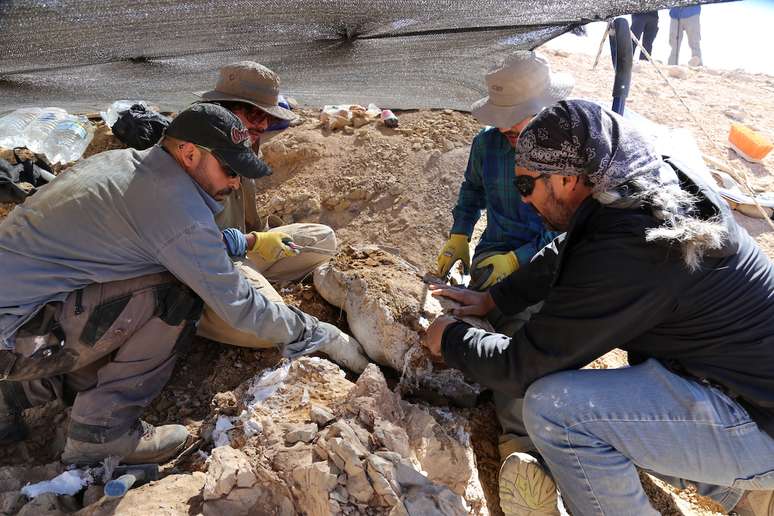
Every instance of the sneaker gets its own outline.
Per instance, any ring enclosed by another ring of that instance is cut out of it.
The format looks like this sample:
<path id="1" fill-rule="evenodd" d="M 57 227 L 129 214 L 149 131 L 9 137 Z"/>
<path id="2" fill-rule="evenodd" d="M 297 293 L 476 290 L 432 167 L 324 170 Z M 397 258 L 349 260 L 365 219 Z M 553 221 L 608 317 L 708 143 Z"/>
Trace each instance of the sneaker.
<path id="1" fill-rule="evenodd" d="M 27 436 L 27 428 L 22 419 L 20 413 L 13 413 L 6 415 L 0 415 L 0 446 L 4 446 L 14 444 L 23 441 Z"/>
<path id="2" fill-rule="evenodd" d="M 734 508 L 729 514 L 736 516 L 774 516 L 774 491 L 746 491 L 743 496 Z"/>
<path id="3" fill-rule="evenodd" d="M 499 475 L 499 493 L 501 509 L 506 516 L 552 516 L 560 514 L 557 507 L 557 493 L 554 481 L 535 457 L 527 453 L 516 452 L 509 455 L 502 464 Z"/>
<path id="4" fill-rule="evenodd" d="M 137 424 L 125 435 L 107 443 L 91 443 L 76 440 L 68 437 L 62 456 L 62 462 L 69 464 L 84 465 L 95 464 L 102 461 L 109 456 L 119 456 L 123 464 L 132 464 L 151 463 L 162 464 L 177 454 L 185 445 L 189 435 L 185 426 L 179 425 L 165 425 L 157 427 L 142 421 Z"/>

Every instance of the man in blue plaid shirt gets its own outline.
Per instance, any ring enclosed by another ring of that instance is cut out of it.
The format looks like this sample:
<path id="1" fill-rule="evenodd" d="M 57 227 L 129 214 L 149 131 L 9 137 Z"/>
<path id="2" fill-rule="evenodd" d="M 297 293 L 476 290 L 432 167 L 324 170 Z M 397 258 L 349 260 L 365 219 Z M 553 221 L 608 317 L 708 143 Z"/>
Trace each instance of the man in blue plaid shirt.
<path id="1" fill-rule="evenodd" d="M 567 96 L 575 83 L 569 75 L 553 73 L 545 59 L 529 51 L 516 53 L 505 60 L 504 64 L 485 75 L 489 95 L 472 106 L 472 113 L 485 127 L 473 140 L 465 175 L 453 213 L 454 221 L 448 241 L 438 256 L 437 276 L 444 277 L 459 259 L 471 274 L 470 289 L 485 290 L 519 269 L 520 264 L 525 264 L 559 233 L 548 229 L 533 208 L 523 202 L 515 184 L 515 148 L 519 135 L 537 113 Z M 498 446 L 502 461 L 509 457 L 524 458 L 524 461 L 503 462 L 500 478 L 501 507 L 506 514 L 520 514 L 513 502 L 512 480 L 531 467 L 534 458 L 535 448 L 520 417 L 523 400 L 508 393 L 494 391 L 493 396 L 497 415 L 503 429 Z M 505 315 L 495 308 L 486 317 L 497 332 L 512 336 L 541 306 L 535 305 L 516 315 Z M 555 493 L 554 483 L 544 475 L 524 479 L 525 485 L 535 493 Z M 487 226 L 477 246 L 471 263 L 469 251 L 469 242 L 475 225 L 484 209 L 487 215 Z"/>
<path id="2" fill-rule="evenodd" d="M 485 75 L 489 95 L 475 103 L 471 110 L 474 117 L 487 126 L 473 140 L 465 175 L 453 213 L 454 221 L 448 241 L 438 256 L 437 276 L 444 277 L 459 259 L 471 275 L 470 289 L 484 290 L 508 276 L 530 260 L 534 254 L 554 238 L 557 233 L 548 230 L 541 219 L 531 206 L 523 202 L 514 184 L 515 144 L 521 131 L 539 111 L 567 97 L 575 83 L 570 75 L 552 72 L 546 60 L 530 51 L 522 51 L 509 56 L 502 65 Z M 471 267 L 469 241 L 475 225 L 485 208 L 487 216 L 487 226 L 475 250 Z"/>

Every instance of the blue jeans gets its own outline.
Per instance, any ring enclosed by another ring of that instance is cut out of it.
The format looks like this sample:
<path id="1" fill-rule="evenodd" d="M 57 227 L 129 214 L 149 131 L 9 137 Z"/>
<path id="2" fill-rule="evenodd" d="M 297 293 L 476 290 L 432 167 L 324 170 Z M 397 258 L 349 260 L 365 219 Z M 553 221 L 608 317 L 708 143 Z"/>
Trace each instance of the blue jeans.
<path id="1" fill-rule="evenodd" d="M 746 490 L 774 490 L 774 440 L 754 423 L 743 407 L 719 390 L 672 373 L 652 358 L 641 365 L 621 369 L 566 371 L 547 376 L 533 383 L 526 392 L 523 413 L 526 429 L 551 471 L 568 509 L 577 516 L 598 515 L 657 515 L 642 488 L 635 466 L 671 480 L 684 479 L 697 485 L 699 492 L 710 496 L 728 510 L 733 508 Z"/>

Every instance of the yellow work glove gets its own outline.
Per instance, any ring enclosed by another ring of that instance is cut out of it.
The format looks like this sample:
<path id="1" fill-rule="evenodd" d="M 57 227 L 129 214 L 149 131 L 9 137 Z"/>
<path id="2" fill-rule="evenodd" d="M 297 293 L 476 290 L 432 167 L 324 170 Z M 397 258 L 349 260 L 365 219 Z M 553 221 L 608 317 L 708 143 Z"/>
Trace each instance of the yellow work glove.
<path id="1" fill-rule="evenodd" d="M 269 262 L 273 262 L 283 257 L 293 256 L 297 253 L 288 245 L 293 243 L 292 237 L 285 233 L 277 231 L 272 231 L 268 232 L 252 232 L 256 239 L 255 244 L 250 249 L 251 252 L 256 252 L 265 260 Z"/>
<path id="2" fill-rule="evenodd" d="M 518 259 L 514 252 L 511 251 L 507 253 L 494 255 L 477 262 L 473 276 L 478 278 L 475 287 L 471 286 L 477 290 L 484 290 L 501 281 L 514 272 L 519 269 L 519 264 Z"/>
<path id="3" fill-rule="evenodd" d="M 470 258 L 468 238 L 465 234 L 451 234 L 447 242 L 441 251 L 437 259 L 437 266 L 436 275 L 442 278 L 446 276 L 452 267 L 458 260 L 462 261 L 464 270 L 467 275 L 470 267 Z"/>

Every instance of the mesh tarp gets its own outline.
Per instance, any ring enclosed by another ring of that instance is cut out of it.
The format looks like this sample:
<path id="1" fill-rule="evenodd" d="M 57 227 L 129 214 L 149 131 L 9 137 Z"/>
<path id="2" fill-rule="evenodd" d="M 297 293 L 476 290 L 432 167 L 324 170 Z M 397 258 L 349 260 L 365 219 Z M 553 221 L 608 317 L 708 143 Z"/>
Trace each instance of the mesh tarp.
<path id="1" fill-rule="evenodd" d="M 168 110 L 178 110 L 195 99 L 190 92 L 209 89 L 215 82 L 217 68 L 225 63 L 246 59 L 262 63 L 280 73 L 284 91 L 308 106 L 348 102 L 407 109 L 445 107 L 464 109 L 484 94 L 483 73 L 514 49 L 531 49 L 577 26 L 625 14 L 699 2 L 695 0 L 568 0 L 448 0 L 432 1 L 412 0 L 274 1 L 270 0 L 194 1 L 162 0 L 0 0 L 0 112 L 23 106 L 60 106 L 76 112 L 102 109 L 113 100 L 125 98 L 149 100 Z"/>

